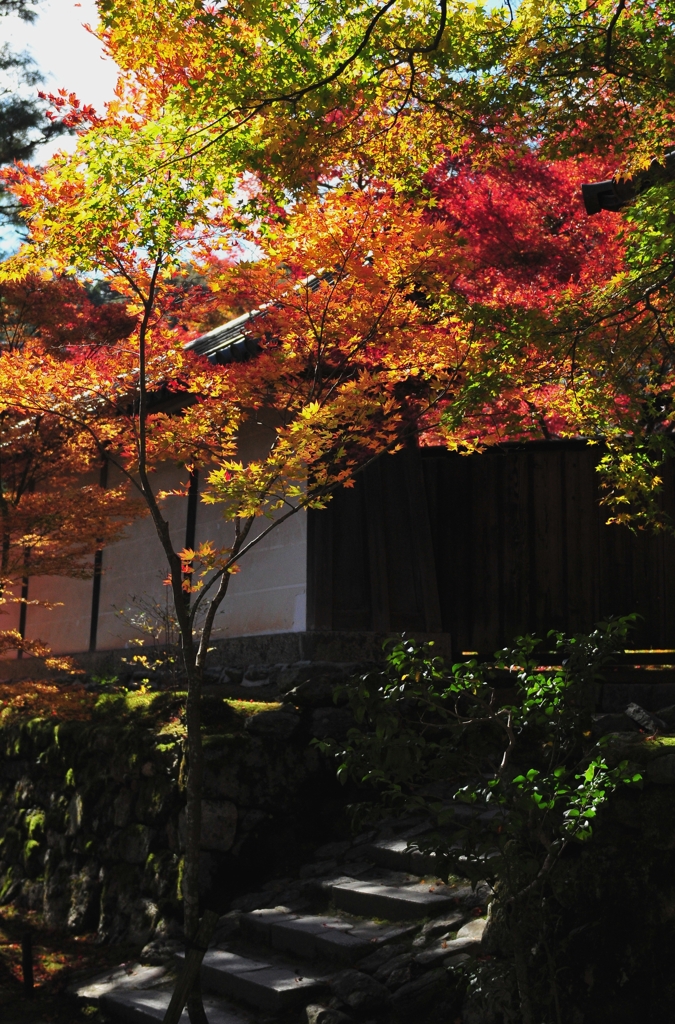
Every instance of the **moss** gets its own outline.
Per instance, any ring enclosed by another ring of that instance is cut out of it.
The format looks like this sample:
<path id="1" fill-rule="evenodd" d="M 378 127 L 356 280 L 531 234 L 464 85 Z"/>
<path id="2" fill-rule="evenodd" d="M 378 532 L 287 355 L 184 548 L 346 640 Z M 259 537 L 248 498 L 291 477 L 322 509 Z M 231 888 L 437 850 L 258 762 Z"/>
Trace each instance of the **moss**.
<path id="1" fill-rule="evenodd" d="M 220 734 L 218 735 L 208 735 L 203 737 L 202 744 L 204 750 L 217 750 L 225 746 L 228 746 L 231 741 L 237 737 L 233 734 Z"/>
<path id="2" fill-rule="evenodd" d="M 161 705 L 161 695 L 159 694 L 136 692 L 132 692 L 125 695 L 124 702 L 127 711 L 132 713 L 134 712 L 143 714 L 152 710 L 154 705 Z"/>
<path id="3" fill-rule="evenodd" d="M 32 868 L 34 870 L 38 868 L 38 858 L 40 853 L 41 845 L 37 840 L 30 839 L 24 844 L 23 851 L 23 860 L 27 871 L 30 873 Z"/>
<path id="4" fill-rule="evenodd" d="M 246 717 L 266 711 L 279 709 L 282 706 L 280 702 L 265 702 L 249 700 L 244 700 L 228 699 L 225 702 L 242 716 Z"/>
<path id="5" fill-rule="evenodd" d="M 6 828 L 3 836 L 0 840 L 0 857 L 4 860 L 11 861 L 15 861 L 19 855 L 22 844 L 22 837 L 20 831 L 16 828 L 12 826 Z"/>
<path id="6" fill-rule="evenodd" d="M 178 867 L 176 883 L 176 898 L 181 902 L 183 898 L 183 881 L 185 866 L 185 861 L 184 857 L 181 857 L 178 864 Z"/>
<path id="7" fill-rule="evenodd" d="M 148 828 L 158 829 L 169 816 L 174 816 L 181 796 L 177 783 L 185 737 L 184 712 L 185 693 L 127 692 L 96 694 L 86 715 L 60 719 L 55 715 L 49 718 L 19 713 L 0 720 L 0 750 L 35 767 L 49 799 L 48 806 L 21 812 L 13 807 L 15 782 L 8 782 L 3 804 L 7 811 L 1 832 L 0 855 L 6 864 L 15 863 L 17 872 L 34 876 L 48 830 L 60 837 L 59 842 L 79 855 L 102 855 L 106 865 L 130 854 L 124 843 L 142 860 L 149 851 L 145 839 Z M 203 740 L 212 771 L 243 757 L 252 740 L 245 728 L 248 717 L 281 706 L 276 701 L 235 700 L 207 694 L 203 698 Z M 173 852 L 130 867 L 129 885 L 137 885 L 136 873 L 144 873 L 161 898 L 180 899 L 183 867 Z M 133 815 L 137 820 L 114 846 L 101 849 L 102 837 L 111 838 L 113 805 L 121 787 L 133 792 Z M 67 837 L 68 809 L 75 787 L 86 808 L 86 820 L 75 838 Z M 126 885 L 114 872 L 110 884 Z M 80 694 L 73 690 L 73 706 Z"/>
<path id="8" fill-rule="evenodd" d="M 161 744 L 157 744 L 155 748 L 158 753 L 162 754 L 175 753 L 179 745 L 177 741 L 174 742 Z"/>
<path id="9" fill-rule="evenodd" d="M 25 825 L 30 839 L 40 839 L 44 836 L 45 828 L 45 812 L 36 810 L 26 815 L 25 821 Z"/>
<path id="10" fill-rule="evenodd" d="M 9 867 L 4 876 L 4 880 L 0 889 L 0 904 L 2 902 L 9 891 L 14 881 L 14 872 L 12 867 Z"/>

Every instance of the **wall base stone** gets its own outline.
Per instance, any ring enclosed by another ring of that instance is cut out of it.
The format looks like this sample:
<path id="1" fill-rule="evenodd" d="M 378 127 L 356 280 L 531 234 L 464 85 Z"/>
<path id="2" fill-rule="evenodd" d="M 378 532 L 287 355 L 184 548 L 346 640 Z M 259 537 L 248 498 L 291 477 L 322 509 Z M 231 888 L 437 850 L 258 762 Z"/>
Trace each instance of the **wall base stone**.
<path id="1" fill-rule="evenodd" d="M 397 639 L 401 634 L 351 631 L 318 631 L 308 631 L 273 633 L 214 639 L 208 664 L 221 664 L 245 670 L 248 666 L 304 662 L 327 662 L 346 663 L 377 662 L 382 660 L 382 645 L 388 639 Z M 141 648 L 120 648 L 94 652 L 73 652 L 72 656 L 79 667 L 88 675 L 111 675 L 129 671 L 127 663 Z M 12 659 L 0 659 L 0 680 L 7 681 L 29 678 L 54 678 L 63 673 L 47 669 L 42 658 Z M 450 661 L 452 656 L 450 637 L 448 633 L 434 634 L 412 633 L 416 639 L 433 641 L 438 654 Z M 142 651 L 152 659 L 154 649 L 147 647 Z"/>

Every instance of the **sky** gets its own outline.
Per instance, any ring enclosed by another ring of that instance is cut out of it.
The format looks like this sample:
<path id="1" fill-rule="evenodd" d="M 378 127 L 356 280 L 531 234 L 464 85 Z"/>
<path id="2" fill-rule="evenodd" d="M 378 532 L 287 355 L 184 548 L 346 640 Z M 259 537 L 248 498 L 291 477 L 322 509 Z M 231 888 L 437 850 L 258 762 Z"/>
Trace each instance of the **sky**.
<path id="1" fill-rule="evenodd" d="M 48 92 L 56 92 L 60 87 L 76 93 L 82 103 L 89 103 L 102 113 L 105 102 L 113 98 L 117 69 L 113 61 L 104 57 L 101 43 L 83 26 L 87 24 L 95 26 L 98 20 L 95 0 L 42 0 L 37 9 L 37 18 L 33 23 L 21 21 L 17 16 L 6 16 L 0 19 L 0 47 L 6 43 L 13 52 L 27 51 L 33 58 L 44 77 L 44 84 L 36 87 Z M 37 149 L 32 161 L 38 164 L 47 160 L 57 150 L 72 150 L 78 141 L 75 136 L 65 135 Z M 15 250 L 20 243 L 20 236 L 13 227 L 4 226 L 0 231 L 0 258 Z M 34 91 L 25 87 L 21 91 L 25 93 Z"/>
<path id="2" fill-rule="evenodd" d="M 61 87 L 76 93 L 83 103 L 89 103 L 102 112 L 104 103 L 112 98 L 117 70 L 113 61 L 104 57 L 101 45 L 97 39 L 83 27 L 86 22 L 94 27 L 98 19 L 95 0 L 43 0 L 36 9 L 38 16 L 33 24 L 22 22 L 16 15 L 0 19 L 0 44 L 8 43 L 13 51 L 27 50 L 33 57 L 45 78 L 42 88 L 53 93 Z M 66 137 L 53 144 L 49 149 L 66 148 L 75 142 Z M 36 162 L 50 154 L 43 149 L 36 155 Z"/>

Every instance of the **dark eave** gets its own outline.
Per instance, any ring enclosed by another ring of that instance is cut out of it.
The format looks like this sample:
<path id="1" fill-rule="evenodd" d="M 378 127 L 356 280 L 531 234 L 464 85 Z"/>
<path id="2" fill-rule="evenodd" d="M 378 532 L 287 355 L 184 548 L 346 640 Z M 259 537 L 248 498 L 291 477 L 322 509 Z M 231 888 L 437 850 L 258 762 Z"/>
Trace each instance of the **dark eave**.
<path id="1" fill-rule="evenodd" d="M 588 215 L 595 215 L 603 210 L 615 212 L 627 205 L 641 194 L 659 183 L 675 179 L 675 149 L 668 149 L 662 162 L 654 159 L 647 169 L 625 178 L 617 172 L 613 178 L 606 181 L 582 184 L 581 188 L 583 201 Z"/>
<path id="2" fill-rule="evenodd" d="M 261 308 L 242 315 L 202 335 L 185 345 L 185 349 L 206 357 L 213 364 L 225 364 L 244 361 L 257 355 L 259 351 L 258 341 L 251 335 L 251 327 L 254 321 L 264 316 L 268 305 Z M 329 271 L 320 271 L 315 275 L 311 275 L 294 286 L 294 291 L 304 287 L 313 292 L 317 290 L 322 280 L 332 282 L 333 274 Z"/>
<path id="3" fill-rule="evenodd" d="M 249 333 L 252 322 L 263 314 L 257 310 L 242 315 L 206 333 L 186 344 L 185 348 L 205 357 L 213 364 L 224 364 L 243 361 L 256 355 L 259 351 L 257 342 Z"/>

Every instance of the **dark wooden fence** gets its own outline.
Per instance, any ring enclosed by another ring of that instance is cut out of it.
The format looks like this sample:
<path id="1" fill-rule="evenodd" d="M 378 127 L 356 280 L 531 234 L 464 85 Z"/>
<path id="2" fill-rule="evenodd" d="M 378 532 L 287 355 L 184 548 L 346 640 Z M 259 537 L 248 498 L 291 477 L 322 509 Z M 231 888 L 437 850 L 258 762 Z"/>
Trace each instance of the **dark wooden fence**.
<path id="1" fill-rule="evenodd" d="M 631 641 L 633 647 L 675 648 L 675 540 L 667 534 L 632 533 L 626 527 L 606 526 L 607 511 L 599 505 L 597 447 L 575 442 L 536 442 L 465 457 L 434 448 L 382 457 L 357 479 L 355 488 L 342 490 L 324 511 L 309 513 L 308 626 L 313 629 L 441 632 L 450 633 L 454 652 L 475 651 L 488 655 L 526 630 L 541 635 L 552 628 L 581 632 L 605 616 L 637 612 L 644 617 Z M 665 473 L 664 504 L 675 520 L 672 469 Z"/>

